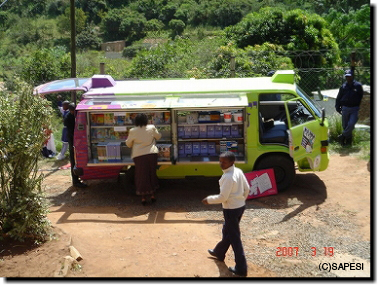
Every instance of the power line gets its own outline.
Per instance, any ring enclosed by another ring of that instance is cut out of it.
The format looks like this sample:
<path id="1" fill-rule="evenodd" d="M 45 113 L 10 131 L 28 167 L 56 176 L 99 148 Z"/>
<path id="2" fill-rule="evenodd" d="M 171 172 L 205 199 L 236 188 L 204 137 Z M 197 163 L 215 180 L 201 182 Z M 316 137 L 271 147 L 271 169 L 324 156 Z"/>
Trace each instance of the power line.
<path id="1" fill-rule="evenodd" d="M 4 2 L 0 4 L 0 9 L 5 3 L 9 0 L 5 0 Z"/>

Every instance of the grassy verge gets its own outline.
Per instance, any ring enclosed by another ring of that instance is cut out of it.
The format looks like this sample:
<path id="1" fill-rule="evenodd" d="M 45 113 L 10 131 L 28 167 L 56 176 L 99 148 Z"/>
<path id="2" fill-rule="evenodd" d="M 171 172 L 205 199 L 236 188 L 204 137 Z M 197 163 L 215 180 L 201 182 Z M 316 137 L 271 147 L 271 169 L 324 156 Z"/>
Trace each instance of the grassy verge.
<path id="1" fill-rule="evenodd" d="M 337 115 L 329 117 L 329 121 L 330 125 L 329 127 L 330 135 L 329 133 L 330 147 L 330 153 L 337 153 L 343 155 L 353 155 L 358 157 L 364 160 L 370 160 L 370 148 L 371 144 L 370 142 L 371 136 L 370 131 L 361 129 L 355 129 L 353 132 L 353 139 L 352 146 L 343 147 L 339 143 L 337 137 L 342 133 L 342 129 L 341 116 Z"/>

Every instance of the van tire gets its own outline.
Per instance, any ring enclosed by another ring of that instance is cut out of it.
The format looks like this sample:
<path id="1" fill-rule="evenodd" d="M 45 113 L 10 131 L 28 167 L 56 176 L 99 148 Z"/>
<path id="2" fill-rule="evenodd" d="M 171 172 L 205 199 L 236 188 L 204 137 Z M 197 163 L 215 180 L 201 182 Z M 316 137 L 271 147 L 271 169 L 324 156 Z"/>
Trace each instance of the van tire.
<path id="1" fill-rule="evenodd" d="M 254 170 L 259 170 L 273 168 L 274 170 L 277 188 L 281 192 L 289 188 L 294 180 L 295 176 L 295 168 L 293 160 L 289 157 L 284 155 L 278 154 L 273 155 L 269 155 L 262 158 L 255 164 Z"/>

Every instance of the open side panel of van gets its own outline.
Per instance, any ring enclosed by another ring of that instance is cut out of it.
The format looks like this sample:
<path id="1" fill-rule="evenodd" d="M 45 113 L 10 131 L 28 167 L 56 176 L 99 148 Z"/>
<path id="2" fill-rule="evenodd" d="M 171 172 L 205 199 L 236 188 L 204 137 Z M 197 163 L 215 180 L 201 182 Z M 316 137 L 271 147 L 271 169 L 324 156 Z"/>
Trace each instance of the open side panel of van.
<path id="1" fill-rule="evenodd" d="M 302 98 L 296 98 L 285 101 L 285 109 L 287 118 L 289 145 L 290 155 L 297 164 L 300 171 L 312 170 L 314 171 L 319 170 L 321 162 L 321 140 L 320 136 L 322 127 L 318 117 L 317 118 L 312 109 L 308 107 Z M 289 106 L 290 102 L 296 102 L 297 106 L 293 111 L 290 111 Z"/>

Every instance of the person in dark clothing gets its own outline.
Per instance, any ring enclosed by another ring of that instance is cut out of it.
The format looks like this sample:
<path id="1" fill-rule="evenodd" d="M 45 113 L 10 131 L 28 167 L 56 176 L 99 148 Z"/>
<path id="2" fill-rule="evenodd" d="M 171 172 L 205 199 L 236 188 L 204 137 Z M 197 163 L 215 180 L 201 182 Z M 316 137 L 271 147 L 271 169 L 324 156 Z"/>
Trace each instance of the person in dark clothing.
<path id="1" fill-rule="evenodd" d="M 241 238 L 241 234 L 239 224 L 245 209 L 245 202 L 249 193 L 249 186 L 243 171 L 234 165 L 235 159 L 235 154 L 228 151 L 221 154 L 219 158 L 220 166 L 223 172 L 221 179 L 219 180 L 220 194 L 208 196 L 201 201 L 204 205 L 222 203 L 224 219 L 224 224 L 222 230 L 222 240 L 216 245 L 214 249 L 209 249 L 208 253 L 220 261 L 224 261 L 226 253 L 231 245 L 234 252 L 236 267 L 229 267 L 229 270 L 235 274 L 241 276 L 247 276 L 247 264 Z"/>
<path id="2" fill-rule="evenodd" d="M 71 173 L 73 186 L 81 188 L 83 188 L 87 187 L 87 185 L 80 181 L 79 176 L 74 173 L 75 162 L 74 155 L 74 151 L 73 144 L 74 140 L 75 118 L 75 105 L 74 103 L 70 103 L 68 107 L 69 112 L 65 118 L 64 121 L 64 125 L 66 126 L 67 130 L 67 135 L 69 147 L 69 151 L 71 168 Z"/>
<path id="3" fill-rule="evenodd" d="M 340 87 L 338 95 L 337 95 L 335 107 L 337 112 L 339 112 L 342 116 L 342 123 L 343 131 L 339 138 L 340 144 L 344 146 L 352 144 L 352 132 L 358 120 L 358 114 L 361 102 L 363 95 L 363 89 L 361 83 L 354 80 L 353 70 L 346 70 L 345 73 L 346 82 Z"/>

